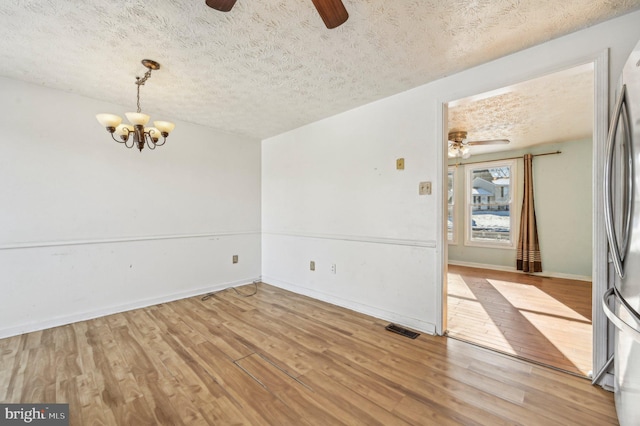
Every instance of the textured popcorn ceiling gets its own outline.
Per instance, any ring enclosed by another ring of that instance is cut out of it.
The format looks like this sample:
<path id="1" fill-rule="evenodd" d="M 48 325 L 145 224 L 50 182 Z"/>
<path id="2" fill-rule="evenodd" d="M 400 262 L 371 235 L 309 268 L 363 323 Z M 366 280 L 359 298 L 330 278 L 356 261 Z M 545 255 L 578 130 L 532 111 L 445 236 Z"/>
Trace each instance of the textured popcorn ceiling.
<path id="1" fill-rule="evenodd" d="M 339 28 L 327 31 L 310 0 L 239 0 L 231 12 L 224 14 L 207 7 L 204 0 L 14 0 L 0 2 L 0 75 L 124 105 L 126 110 L 135 109 L 135 76 L 145 72 L 139 61 L 147 57 L 163 64 L 142 89 L 142 109 L 154 118 L 180 119 L 262 139 L 396 93 L 640 8 L 640 0 L 392 0 L 343 0 L 351 18 Z M 88 119 L 97 111 L 87 111 Z"/>
<path id="2" fill-rule="evenodd" d="M 487 93 L 449 103 L 448 118 L 449 131 L 467 131 L 467 140 L 510 139 L 509 145 L 470 146 L 471 154 L 481 154 L 500 151 L 522 149 L 539 144 L 570 141 L 591 138 L 593 122 L 594 86 L 593 64 L 589 64 L 559 72 Z"/>

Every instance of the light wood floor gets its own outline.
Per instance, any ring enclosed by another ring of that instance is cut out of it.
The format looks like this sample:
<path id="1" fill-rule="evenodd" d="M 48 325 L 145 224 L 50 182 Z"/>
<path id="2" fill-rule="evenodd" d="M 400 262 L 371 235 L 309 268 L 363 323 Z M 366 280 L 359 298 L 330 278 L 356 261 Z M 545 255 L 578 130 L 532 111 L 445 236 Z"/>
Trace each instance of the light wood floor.
<path id="1" fill-rule="evenodd" d="M 588 381 L 444 337 L 421 335 L 414 340 L 385 331 L 386 322 L 262 284 L 256 296 L 245 299 L 228 290 L 204 302 L 196 297 L 0 340 L 0 402 L 69 402 L 71 425 L 142 425 L 146 424 L 185 425 L 269 424 L 278 425 L 358 425 L 445 425 L 449 424 L 484 425 L 617 424 L 612 394 L 590 385 Z"/>
<path id="2" fill-rule="evenodd" d="M 448 325 L 449 335 L 490 348 L 562 369 L 575 374 L 586 376 L 592 368 L 592 328 L 591 315 L 592 305 L 591 282 L 533 276 L 511 272 L 497 271 L 449 265 L 448 282 Z"/>

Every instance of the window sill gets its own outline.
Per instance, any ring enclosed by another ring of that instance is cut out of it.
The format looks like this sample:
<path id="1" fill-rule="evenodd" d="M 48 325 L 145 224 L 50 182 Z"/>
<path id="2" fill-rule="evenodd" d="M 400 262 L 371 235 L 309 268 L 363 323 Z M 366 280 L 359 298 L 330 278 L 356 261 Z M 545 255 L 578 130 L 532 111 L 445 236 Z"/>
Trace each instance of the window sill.
<path id="1" fill-rule="evenodd" d="M 515 244 L 511 243 L 499 244 L 501 243 L 485 243 L 477 242 L 465 241 L 464 245 L 468 247 L 488 248 L 495 249 L 511 250 L 515 250 L 516 248 Z"/>

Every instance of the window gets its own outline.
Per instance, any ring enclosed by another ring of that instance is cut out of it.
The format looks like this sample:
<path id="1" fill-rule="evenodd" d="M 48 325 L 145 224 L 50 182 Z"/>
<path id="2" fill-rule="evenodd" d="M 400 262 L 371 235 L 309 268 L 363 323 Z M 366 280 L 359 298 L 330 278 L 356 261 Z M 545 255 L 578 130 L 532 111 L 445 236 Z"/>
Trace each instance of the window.
<path id="1" fill-rule="evenodd" d="M 465 245 L 510 248 L 514 247 L 514 222 L 512 205 L 513 183 L 516 161 L 508 160 L 469 165 L 465 166 L 466 174 L 465 221 Z"/>
<path id="2" fill-rule="evenodd" d="M 449 167 L 448 172 L 448 207 L 447 228 L 448 242 L 451 244 L 456 244 L 457 242 L 456 221 L 457 217 L 455 210 L 455 198 L 456 194 L 455 187 L 455 167 Z"/>

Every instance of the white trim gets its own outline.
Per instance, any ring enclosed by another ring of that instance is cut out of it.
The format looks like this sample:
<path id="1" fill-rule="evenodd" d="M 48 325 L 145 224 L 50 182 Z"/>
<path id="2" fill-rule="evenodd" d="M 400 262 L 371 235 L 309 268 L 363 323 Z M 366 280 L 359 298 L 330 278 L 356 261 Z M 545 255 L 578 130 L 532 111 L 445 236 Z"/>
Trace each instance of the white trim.
<path id="1" fill-rule="evenodd" d="M 453 233 L 451 241 L 448 238 L 448 212 L 447 215 L 447 243 L 450 245 L 457 245 L 458 243 L 459 228 L 458 223 L 458 210 L 459 208 L 456 202 L 456 198 L 458 194 L 459 188 L 457 168 L 456 166 L 449 165 L 447 169 L 447 185 L 446 189 L 447 193 L 446 199 L 447 197 L 447 208 L 449 207 L 448 198 L 448 177 L 449 173 L 453 173 L 453 184 L 452 211 L 452 235 Z"/>
<path id="2" fill-rule="evenodd" d="M 434 248 L 436 247 L 436 240 L 422 240 L 400 239 L 382 237 L 349 235 L 327 234 L 306 233 L 287 231 L 266 231 L 262 233 L 268 235 L 293 237 L 334 240 L 341 241 L 348 241 L 369 243 L 378 244 L 382 244 L 417 247 Z"/>
<path id="3" fill-rule="evenodd" d="M 513 159 L 508 160 L 493 160 L 481 163 L 476 163 L 464 165 L 465 182 L 464 191 L 464 224 L 463 228 L 464 236 L 464 245 L 472 247 L 498 248 L 507 249 L 515 249 L 516 244 L 515 237 L 515 226 L 514 191 L 517 172 L 517 161 Z M 509 167 L 509 223 L 509 234 L 510 238 L 507 242 L 499 241 L 494 242 L 481 240 L 476 240 L 472 239 L 471 215 L 472 197 L 473 182 L 472 181 L 472 174 L 474 170 L 483 169 L 498 168 L 501 167 Z"/>
<path id="4" fill-rule="evenodd" d="M 605 48 L 594 60 L 594 112 L 592 182 L 593 198 L 592 215 L 593 219 L 592 238 L 593 255 L 592 260 L 593 289 L 592 297 L 593 301 L 592 312 L 593 357 L 592 368 L 594 378 L 606 363 L 609 357 L 608 321 L 600 303 L 601 298 L 608 286 L 608 245 L 605 228 L 603 187 L 604 163 L 609 116 L 609 50 Z M 606 389 L 610 378 L 605 375 L 599 384 Z"/>
<path id="5" fill-rule="evenodd" d="M 467 267 L 512 272 L 520 272 L 515 267 L 499 265 L 486 264 L 454 260 L 450 260 L 448 264 L 459 266 L 463 266 Z M 535 276 L 558 278 L 582 281 L 592 282 L 592 277 L 587 276 L 555 272 L 550 272 L 544 271 L 537 273 L 523 273 L 523 274 Z"/>
<path id="6" fill-rule="evenodd" d="M 241 286 L 253 283 L 255 281 L 260 281 L 260 277 L 255 277 L 207 286 L 162 296 L 150 298 L 120 305 L 113 306 L 71 315 L 60 316 L 55 318 L 33 323 L 23 324 L 18 326 L 0 329 L 0 339 L 55 327 L 123 312 L 187 298 L 212 292 L 224 290 L 228 288 Z"/>
<path id="7" fill-rule="evenodd" d="M 267 276 L 262 276 L 262 282 L 299 294 L 303 295 L 335 305 L 342 307 L 380 319 L 388 321 L 432 335 L 436 334 L 436 329 L 435 325 L 415 318 L 409 317 L 385 310 L 367 305 L 351 300 L 342 298 L 312 289 Z"/>
<path id="8" fill-rule="evenodd" d="M 435 255 L 435 291 L 434 295 L 435 309 L 435 326 L 437 335 L 443 335 L 447 327 L 448 308 L 447 303 L 448 286 L 447 277 L 448 244 L 447 227 L 447 214 L 445 214 L 444 207 L 447 206 L 447 191 L 448 183 L 447 178 L 448 170 L 448 166 L 445 162 L 448 158 L 448 153 L 445 147 L 448 146 L 448 108 L 446 102 L 437 98 L 435 107 L 437 118 L 436 123 L 440 122 L 440 126 L 436 126 L 436 140 L 441 142 L 436 144 L 436 148 L 435 152 L 436 156 L 436 175 L 441 177 L 441 197 L 435 198 L 436 204 L 435 212 L 436 216 L 436 227 L 437 245 Z"/>
<path id="9" fill-rule="evenodd" d="M 65 241 L 33 242 L 22 242 L 0 245 L 0 250 L 29 249 L 36 248 L 81 245 L 106 244 L 120 243 L 150 241 L 178 239 L 206 238 L 211 237 L 219 237 L 261 234 L 260 231 L 235 231 L 233 232 L 222 232 L 195 234 L 162 235 L 152 236 L 126 237 L 108 239 L 104 238 L 100 239 L 75 240 Z"/>

